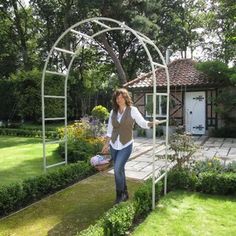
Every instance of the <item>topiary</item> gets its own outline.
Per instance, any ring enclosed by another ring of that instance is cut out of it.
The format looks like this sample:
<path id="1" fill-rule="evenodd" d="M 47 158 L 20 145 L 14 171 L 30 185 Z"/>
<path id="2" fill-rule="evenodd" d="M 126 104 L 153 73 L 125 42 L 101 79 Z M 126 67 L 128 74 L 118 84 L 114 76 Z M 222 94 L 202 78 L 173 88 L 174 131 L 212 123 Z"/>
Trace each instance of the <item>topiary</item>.
<path id="1" fill-rule="evenodd" d="M 91 114 L 92 112 L 92 117 L 95 119 L 97 119 L 103 122 L 104 121 L 107 119 L 108 119 L 109 115 L 109 113 L 107 109 L 108 108 L 106 108 L 101 105 L 97 105 L 99 106 L 96 106 L 93 108 Z"/>

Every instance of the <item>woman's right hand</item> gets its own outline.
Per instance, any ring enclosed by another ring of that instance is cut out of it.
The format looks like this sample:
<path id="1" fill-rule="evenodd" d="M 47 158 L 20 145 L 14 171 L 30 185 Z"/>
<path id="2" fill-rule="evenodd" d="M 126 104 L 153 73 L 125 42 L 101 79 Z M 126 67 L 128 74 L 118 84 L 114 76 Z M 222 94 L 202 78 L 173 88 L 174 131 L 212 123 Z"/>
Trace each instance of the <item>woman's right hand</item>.
<path id="1" fill-rule="evenodd" d="M 107 143 L 105 143 L 103 147 L 101 152 L 104 154 L 110 153 L 109 152 L 109 144 Z"/>

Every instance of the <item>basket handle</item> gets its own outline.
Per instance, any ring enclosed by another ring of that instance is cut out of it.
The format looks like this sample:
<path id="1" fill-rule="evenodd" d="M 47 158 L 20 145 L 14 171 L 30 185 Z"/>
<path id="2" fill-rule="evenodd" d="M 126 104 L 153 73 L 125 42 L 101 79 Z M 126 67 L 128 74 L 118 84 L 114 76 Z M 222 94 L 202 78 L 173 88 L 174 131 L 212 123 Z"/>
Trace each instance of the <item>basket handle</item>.
<path id="1" fill-rule="evenodd" d="M 110 155 L 110 153 L 107 153 L 97 152 L 97 155 Z"/>

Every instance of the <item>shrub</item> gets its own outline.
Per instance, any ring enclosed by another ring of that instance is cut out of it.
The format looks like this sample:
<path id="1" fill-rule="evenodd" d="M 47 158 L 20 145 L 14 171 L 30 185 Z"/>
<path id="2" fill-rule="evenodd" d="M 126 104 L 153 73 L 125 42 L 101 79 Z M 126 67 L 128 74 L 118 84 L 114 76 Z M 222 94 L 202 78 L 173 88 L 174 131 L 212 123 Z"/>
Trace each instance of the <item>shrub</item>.
<path id="1" fill-rule="evenodd" d="M 8 214 L 8 213 L 20 208 L 23 206 L 24 199 L 26 195 L 26 193 L 23 189 L 21 184 L 19 183 L 12 183 L 14 184 L 7 185 L 0 187 L 0 216 Z"/>
<path id="2" fill-rule="evenodd" d="M 42 137 L 42 131 L 40 130 L 24 129 L 20 129 L 4 128 L 0 128 L 0 135 L 18 136 L 27 137 Z M 58 136 L 57 132 L 53 131 L 46 131 L 45 134 L 46 138 L 57 138 Z"/>
<path id="3" fill-rule="evenodd" d="M 104 227 L 102 226 L 103 222 L 103 220 L 99 220 L 95 225 L 91 225 L 86 229 L 78 233 L 77 234 L 77 235 L 82 236 L 104 236 Z"/>
<path id="4" fill-rule="evenodd" d="M 217 157 L 213 157 L 215 158 L 205 160 L 197 161 L 195 163 L 192 168 L 192 169 L 198 176 L 201 173 L 206 172 L 210 172 L 219 173 L 224 172 L 224 168 L 220 161 Z"/>
<path id="5" fill-rule="evenodd" d="M 199 182 L 197 188 L 200 191 L 205 193 L 216 194 L 221 194 L 225 195 L 230 194 L 235 194 L 236 192 L 236 174 L 234 173 L 220 173 L 206 172 L 199 175 Z"/>
<path id="6" fill-rule="evenodd" d="M 190 159 L 194 152 L 196 151 L 197 147 L 189 134 L 188 136 L 186 133 L 180 134 L 182 133 L 176 133 L 171 136 L 169 146 L 170 144 L 170 149 L 174 151 L 175 153 L 174 155 L 170 156 L 170 159 L 177 162 L 177 167 L 179 168 L 183 168 L 186 163 L 189 164 Z"/>
<path id="7" fill-rule="evenodd" d="M 224 127 L 220 128 L 212 130 L 211 136 L 215 137 L 228 138 L 236 138 L 236 127 Z"/>
<path id="8" fill-rule="evenodd" d="M 86 138 L 73 139 L 69 138 L 68 141 L 67 149 L 68 155 L 68 162 L 73 163 L 79 161 L 87 161 L 94 155 L 101 151 L 103 145 L 103 141 L 104 142 L 102 138 L 94 138 L 84 139 Z M 63 143 L 61 143 L 58 148 L 59 153 L 63 158 L 65 154 L 65 144 Z"/>
<path id="9" fill-rule="evenodd" d="M 35 177 L 24 180 L 22 183 L 17 183 L 0 187 L 0 215 L 6 215 L 21 208 L 26 206 L 35 201 L 38 200 L 47 195 L 53 193 L 70 185 L 94 173 L 94 169 L 88 164 L 84 162 L 78 162 L 80 163 L 65 166 L 58 169 L 49 173 L 40 175 Z"/>
<path id="10" fill-rule="evenodd" d="M 94 155 L 101 151 L 104 142 L 104 138 L 103 137 L 99 137 L 96 135 L 97 129 L 96 132 L 93 130 L 94 126 L 87 120 L 89 119 L 82 119 L 82 120 L 71 125 L 67 125 L 67 135 L 68 139 L 67 143 L 68 157 L 68 161 L 72 163 L 74 162 L 81 161 L 86 161 L 92 157 Z M 58 149 L 61 156 L 64 157 L 65 153 L 65 143 L 60 143 L 59 147 Z M 65 132 L 64 128 L 59 128 L 58 131 L 60 138 L 64 137 Z"/>
<path id="11" fill-rule="evenodd" d="M 130 228 L 133 222 L 135 214 L 135 207 L 133 202 L 123 202 L 111 209 L 105 214 L 104 219 L 104 225 L 103 223 L 104 229 L 104 234 L 108 236 L 117 235 L 117 236 L 122 235 L 124 235 L 126 231 Z"/>
<path id="12" fill-rule="evenodd" d="M 233 161 L 227 165 L 225 171 L 227 172 L 231 172 L 236 173 L 236 161 Z"/>
<path id="13" fill-rule="evenodd" d="M 149 179 L 135 192 L 134 197 L 134 202 L 130 201 L 115 206 L 111 209 L 94 225 L 84 230 L 77 234 L 81 236 L 99 236 L 122 235 L 126 234 L 135 218 L 144 218 L 150 211 L 152 207 L 152 181 L 153 180 Z M 197 176 L 196 173 L 186 168 L 185 169 L 181 168 L 175 168 L 168 172 L 168 191 L 178 189 L 197 190 L 205 193 L 218 194 L 236 194 L 236 173 L 221 173 L 205 172 Z M 163 188 L 163 183 L 159 181 L 156 185 L 156 201 L 158 201 L 161 195 Z"/>
<path id="14" fill-rule="evenodd" d="M 92 120 L 91 123 L 88 118 L 84 118 L 79 121 L 67 126 L 67 137 L 69 138 L 76 139 L 85 138 L 85 139 L 89 138 L 93 138 L 102 137 L 104 134 L 106 129 L 105 124 L 100 123 L 102 122 L 97 122 L 96 120 Z M 64 127 L 62 128 L 58 128 L 57 131 L 59 135 L 59 137 L 63 138 L 65 134 L 65 129 Z"/>
<path id="15" fill-rule="evenodd" d="M 146 183 L 137 190 L 134 195 L 134 199 L 136 202 L 137 207 L 136 205 L 137 210 L 136 215 L 138 216 L 142 215 L 146 215 L 152 208 L 152 181 L 150 178 Z M 156 202 L 160 199 L 161 193 L 163 190 L 163 184 L 162 182 L 158 182 L 156 185 L 155 190 Z"/>
<path id="16" fill-rule="evenodd" d="M 168 172 L 168 185 L 167 183 L 168 191 L 169 191 L 177 189 L 182 189 L 195 190 L 197 185 L 197 177 L 195 173 L 190 171 L 186 168 L 185 169 L 181 169 L 175 168 L 177 169 L 172 169 L 172 170 Z"/>
<path id="17" fill-rule="evenodd" d="M 109 113 L 107 109 L 107 108 L 104 107 L 100 105 L 99 105 L 97 106 L 96 106 L 93 108 L 91 114 L 92 112 L 92 117 L 95 119 L 97 119 L 102 122 L 103 122 L 108 119 L 109 115 Z"/>
<path id="18" fill-rule="evenodd" d="M 147 180 L 135 193 L 134 197 L 134 201 L 123 202 L 118 205 L 116 205 L 106 213 L 104 215 L 100 220 L 98 220 L 96 224 L 78 233 L 77 235 L 84 236 L 94 236 L 92 235 L 100 236 L 125 235 L 126 233 L 132 225 L 132 223 L 137 217 L 141 218 L 145 215 L 151 210 L 152 206 L 152 183 L 151 179 Z M 158 201 L 160 197 L 163 186 L 162 182 L 159 182 L 156 186 L 156 201 Z"/>

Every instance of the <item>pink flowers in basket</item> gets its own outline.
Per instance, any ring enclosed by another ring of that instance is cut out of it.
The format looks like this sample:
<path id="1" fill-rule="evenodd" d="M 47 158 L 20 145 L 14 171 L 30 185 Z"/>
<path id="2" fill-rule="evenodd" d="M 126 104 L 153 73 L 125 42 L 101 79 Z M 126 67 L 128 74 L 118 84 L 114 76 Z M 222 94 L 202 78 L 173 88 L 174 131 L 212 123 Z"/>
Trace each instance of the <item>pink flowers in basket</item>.
<path id="1" fill-rule="evenodd" d="M 110 162 L 111 158 L 109 156 L 105 155 L 102 155 L 98 154 L 94 156 L 93 156 L 90 160 L 91 165 L 94 166 L 102 165 L 107 164 Z"/>

